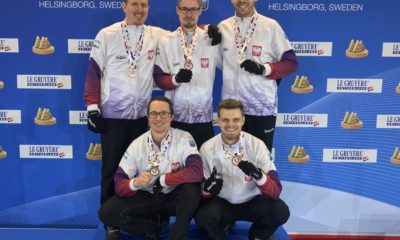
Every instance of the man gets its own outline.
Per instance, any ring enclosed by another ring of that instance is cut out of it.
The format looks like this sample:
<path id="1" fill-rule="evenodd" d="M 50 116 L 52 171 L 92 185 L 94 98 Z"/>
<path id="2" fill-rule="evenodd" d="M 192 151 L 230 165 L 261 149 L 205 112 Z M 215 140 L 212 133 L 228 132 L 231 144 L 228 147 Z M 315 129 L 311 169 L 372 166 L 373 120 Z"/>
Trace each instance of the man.
<path id="1" fill-rule="evenodd" d="M 194 138 L 199 148 L 207 140 L 214 136 L 214 130 L 212 124 L 212 99 L 213 85 L 216 67 L 222 63 L 217 45 L 221 40 L 221 35 L 216 26 L 209 25 L 206 31 L 200 29 L 197 25 L 201 10 L 202 5 L 200 0 L 178 0 L 176 9 L 181 25 L 177 30 L 166 36 L 160 42 L 159 49 L 156 60 L 155 73 L 155 82 L 161 89 L 166 90 L 165 96 L 173 101 L 175 112 L 175 118 L 171 126 L 190 132 Z"/>
<path id="2" fill-rule="evenodd" d="M 245 122 L 244 107 L 240 101 L 232 99 L 225 99 L 218 105 L 218 117 L 221 133 L 203 144 L 200 151 L 203 161 L 203 168 L 205 180 L 202 185 L 203 195 L 208 198 L 197 212 L 195 218 L 196 224 L 208 234 L 209 239 L 220 239 L 223 234 L 226 225 L 237 220 L 253 222 L 248 234 L 248 239 L 269 239 L 279 226 L 285 223 L 289 216 L 289 210 L 287 206 L 279 197 L 282 187 L 273 161 L 270 160 L 270 153 L 264 143 L 259 139 L 241 130 Z"/>
<path id="3" fill-rule="evenodd" d="M 223 78 L 222 99 L 232 98 L 240 100 L 244 104 L 246 120 L 243 130 L 248 132 L 264 141 L 270 151 L 272 150 L 273 140 L 277 110 L 277 87 L 280 79 L 287 76 L 296 70 L 298 65 L 296 56 L 284 32 L 279 24 L 274 20 L 257 13 L 255 6 L 255 0 L 231 0 L 236 13 L 235 16 L 229 18 L 221 22 L 218 27 L 222 35 L 222 39 L 221 47 L 223 58 Z"/>
<path id="4" fill-rule="evenodd" d="M 202 163 L 195 142 L 188 132 L 176 129 L 170 127 L 174 112 L 171 101 L 163 96 L 152 98 L 148 107 L 148 122 L 151 129 L 133 141 L 128 148 L 122 158 L 115 176 L 115 184 L 116 194 L 102 206 L 99 212 L 100 219 L 105 225 L 123 229 L 135 233 L 147 233 L 147 239 L 158 239 L 157 235 L 161 229 L 160 222 L 172 215 L 176 215 L 176 220 L 169 235 L 169 239 L 177 240 L 184 239 L 188 232 L 188 226 L 198 205 L 200 197 L 199 184 L 203 178 Z"/>
<path id="5" fill-rule="evenodd" d="M 88 128 L 92 131 L 101 134 L 102 155 L 101 190 L 101 205 L 114 194 L 113 176 L 117 168 L 122 155 L 133 139 L 147 131 L 146 108 L 151 96 L 153 81 L 152 75 L 155 58 L 155 52 L 160 38 L 168 32 L 159 28 L 143 25 L 147 18 L 149 6 L 148 0 L 124 0 L 121 7 L 125 13 L 125 19 L 103 29 L 98 33 L 94 42 L 90 58 L 85 86 L 84 98 L 87 106 Z"/>

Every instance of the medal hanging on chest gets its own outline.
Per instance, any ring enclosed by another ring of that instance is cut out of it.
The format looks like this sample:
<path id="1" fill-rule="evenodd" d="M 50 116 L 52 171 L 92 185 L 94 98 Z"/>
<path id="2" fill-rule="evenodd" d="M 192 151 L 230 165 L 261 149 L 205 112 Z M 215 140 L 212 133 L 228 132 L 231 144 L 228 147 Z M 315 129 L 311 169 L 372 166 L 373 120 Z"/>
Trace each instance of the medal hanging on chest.
<path id="1" fill-rule="evenodd" d="M 171 134 L 170 130 L 167 134 L 166 138 L 162 141 L 160 148 L 160 150 L 156 153 L 154 144 L 150 133 L 147 140 L 148 160 L 148 162 L 150 166 L 150 174 L 154 177 L 159 176 L 160 174 L 160 163 L 161 161 L 166 159 L 167 155 L 166 156 L 168 148 L 171 141 Z"/>
<path id="2" fill-rule="evenodd" d="M 192 38 L 191 38 L 189 46 L 188 45 L 186 39 L 186 37 L 181 27 L 177 30 L 180 32 L 181 42 L 181 46 L 183 51 L 184 57 L 184 68 L 188 70 L 192 70 L 193 68 L 193 64 L 192 59 L 194 52 L 194 50 L 197 44 L 197 38 L 196 29 L 194 30 Z"/>
<path id="3" fill-rule="evenodd" d="M 229 160 L 231 161 L 231 162 L 234 166 L 238 166 L 239 164 L 243 159 L 244 155 L 244 151 L 240 141 L 239 139 L 239 152 L 235 153 L 234 154 L 227 150 L 225 145 L 223 143 L 222 145 L 225 157 Z"/>
<path id="4" fill-rule="evenodd" d="M 251 40 L 256 27 L 256 25 L 258 18 L 258 13 L 255 13 L 255 17 L 254 15 L 251 20 L 250 25 L 246 33 L 243 37 L 241 35 L 237 17 L 233 18 L 235 19 L 233 28 L 234 28 L 235 41 L 236 45 L 237 53 L 237 60 L 240 65 L 245 59 L 245 54 L 248 46 Z"/>
<path id="5" fill-rule="evenodd" d="M 132 44 L 127 27 L 126 23 L 124 20 L 121 24 L 121 28 L 124 41 L 125 48 L 129 59 L 128 73 L 129 77 L 134 78 L 135 78 L 138 69 L 137 68 L 137 63 L 141 53 L 142 47 L 143 49 L 144 33 L 144 26 L 142 27 L 140 35 L 137 41 L 136 40 L 136 45 L 134 49 L 133 50 Z"/>

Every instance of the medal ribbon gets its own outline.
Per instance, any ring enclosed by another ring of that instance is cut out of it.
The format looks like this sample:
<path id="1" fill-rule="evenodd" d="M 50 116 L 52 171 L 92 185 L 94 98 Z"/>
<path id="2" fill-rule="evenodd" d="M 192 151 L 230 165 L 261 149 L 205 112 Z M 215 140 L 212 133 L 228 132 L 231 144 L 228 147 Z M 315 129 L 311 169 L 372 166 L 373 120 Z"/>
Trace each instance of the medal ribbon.
<path id="1" fill-rule="evenodd" d="M 160 161 L 165 158 L 166 158 L 166 153 L 169 147 L 172 138 L 172 134 L 171 130 L 169 130 L 165 138 L 163 139 L 161 143 L 160 149 L 161 150 L 156 153 L 153 140 L 150 132 L 147 139 L 147 141 L 148 161 L 150 166 L 154 167 L 158 167 L 160 165 Z"/>
<path id="2" fill-rule="evenodd" d="M 183 51 L 184 57 L 185 62 L 190 61 L 191 61 L 194 53 L 194 50 L 197 44 L 198 38 L 197 40 L 196 29 L 194 30 L 192 38 L 190 42 L 190 45 L 188 46 L 185 35 L 181 27 L 179 27 L 178 30 L 180 34 L 181 38 L 181 46 Z"/>
<path id="3" fill-rule="evenodd" d="M 127 53 L 129 57 L 129 69 L 133 69 L 135 72 L 137 68 L 137 63 L 139 58 L 141 54 L 141 51 L 143 47 L 144 35 L 144 25 L 143 27 L 140 34 L 139 39 L 136 43 L 136 46 L 134 52 L 131 43 L 131 41 L 127 27 L 126 21 L 122 21 L 124 22 L 121 22 L 121 28 L 124 41 L 125 48 Z"/>
<path id="4" fill-rule="evenodd" d="M 233 25 L 236 44 L 239 64 L 240 63 L 244 60 L 245 53 L 254 33 L 257 22 L 259 16 L 257 12 L 256 11 L 251 20 L 250 25 L 244 37 L 241 36 L 240 31 L 239 25 L 237 21 L 238 21 L 238 17 L 235 17 L 234 26 Z"/>
<path id="5" fill-rule="evenodd" d="M 234 154 L 230 152 L 225 148 L 225 144 L 222 142 L 222 146 L 224 153 L 225 157 L 232 162 L 233 157 L 236 156 L 237 156 L 242 160 L 244 156 L 244 152 L 243 147 L 241 143 L 241 137 L 242 139 L 244 135 L 242 133 L 239 140 L 239 152 L 235 153 Z"/>

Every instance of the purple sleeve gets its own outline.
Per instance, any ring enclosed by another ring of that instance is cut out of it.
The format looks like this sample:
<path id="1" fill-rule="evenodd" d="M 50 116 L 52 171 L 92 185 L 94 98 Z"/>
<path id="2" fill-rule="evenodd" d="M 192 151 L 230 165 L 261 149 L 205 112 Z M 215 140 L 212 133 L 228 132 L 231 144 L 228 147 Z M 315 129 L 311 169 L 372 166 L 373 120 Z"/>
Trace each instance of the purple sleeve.
<path id="1" fill-rule="evenodd" d="M 285 52 L 284 52 L 282 56 L 281 60 L 275 63 L 267 63 L 269 64 L 271 68 L 271 72 L 268 76 L 269 79 L 280 79 L 285 77 L 297 70 L 298 64 L 297 58 L 294 51 L 295 50 L 289 50 Z"/>
<path id="2" fill-rule="evenodd" d="M 84 99 L 86 103 L 86 107 L 87 106 L 91 104 L 95 104 L 99 105 L 100 103 L 100 99 L 101 77 L 101 71 L 98 65 L 94 59 L 90 57 L 87 73 L 85 85 L 84 95 Z"/>
<path id="3" fill-rule="evenodd" d="M 172 81 L 172 79 L 173 75 L 165 73 L 158 65 L 155 65 L 154 67 L 153 74 L 154 80 L 156 84 L 160 89 L 168 91 L 169 90 L 173 90 L 177 88 Z"/>
<path id="4" fill-rule="evenodd" d="M 118 167 L 118 168 L 114 176 L 114 178 L 115 192 L 117 196 L 121 196 L 122 197 L 127 196 L 131 196 L 135 194 L 136 192 L 137 191 L 133 191 L 130 187 L 130 182 L 131 180 L 121 167 Z"/>
<path id="5" fill-rule="evenodd" d="M 263 185 L 257 185 L 257 186 L 264 196 L 277 200 L 279 197 L 282 190 L 282 187 L 277 171 L 273 170 L 271 170 L 266 174 L 267 180 Z"/>
<path id="6" fill-rule="evenodd" d="M 185 162 L 185 168 L 173 173 L 168 173 L 165 177 L 165 181 L 166 185 L 170 186 L 179 185 L 185 183 L 194 183 L 198 182 L 199 183 L 202 181 L 203 177 L 203 171 L 202 160 L 199 154 L 193 154 L 188 156 Z"/>

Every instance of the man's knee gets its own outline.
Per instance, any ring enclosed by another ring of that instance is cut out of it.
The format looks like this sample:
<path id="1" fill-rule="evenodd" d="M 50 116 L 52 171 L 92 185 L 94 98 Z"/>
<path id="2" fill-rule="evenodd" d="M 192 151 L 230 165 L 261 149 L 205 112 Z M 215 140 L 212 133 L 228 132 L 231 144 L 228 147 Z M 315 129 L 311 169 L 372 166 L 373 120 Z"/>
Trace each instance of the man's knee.
<path id="1" fill-rule="evenodd" d="M 109 226 L 110 224 L 110 219 L 112 214 L 111 213 L 109 210 L 111 210 L 106 206 L 108 205 L 102 205 L 98 211 L 98 216 L 101 222 L 106 225 Z"/>
<path id="2" fill-rule="evenodd" d="M 199 202 L 201 194 L 200 187 L 201 186 L 197 183 L 185 183 L 180 186 L 180 199 L 186 202 L 192 202 L 196 204 L 196 206 Z"/>
<path id="3" fill-rule="evenodd" d="M 281 200 L 279 200 L 279 202 L 276 206 L 274 210 L 274 215 L 276 219 L 276 224 L 278 225 L 282 225 L 285 223 L 286 223 L 290 216 L 290 211 L 288 206 Z"/>

